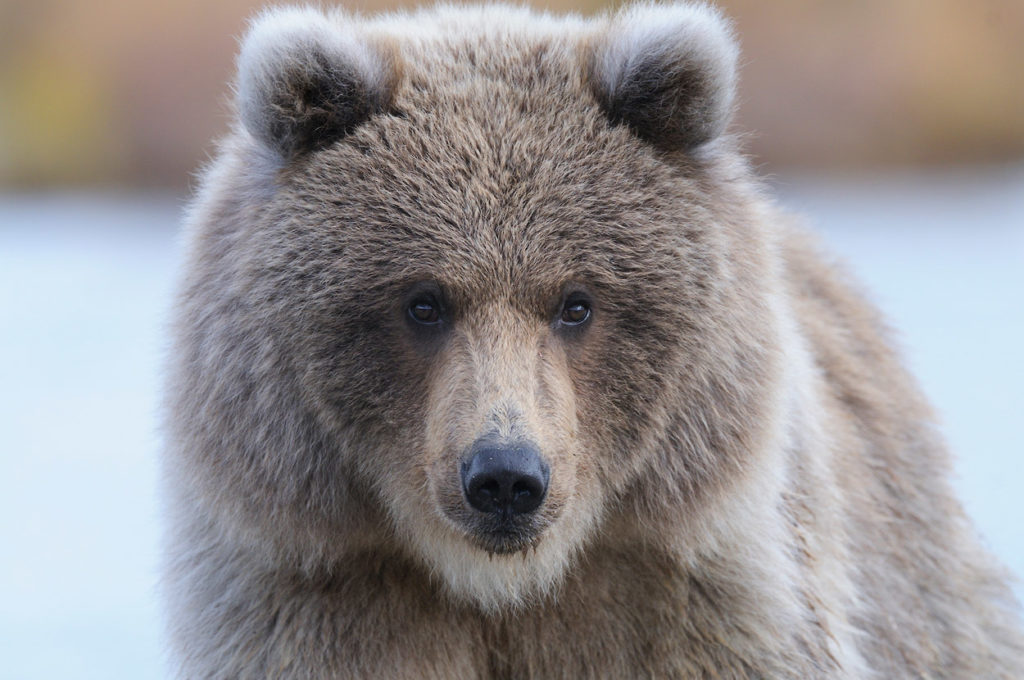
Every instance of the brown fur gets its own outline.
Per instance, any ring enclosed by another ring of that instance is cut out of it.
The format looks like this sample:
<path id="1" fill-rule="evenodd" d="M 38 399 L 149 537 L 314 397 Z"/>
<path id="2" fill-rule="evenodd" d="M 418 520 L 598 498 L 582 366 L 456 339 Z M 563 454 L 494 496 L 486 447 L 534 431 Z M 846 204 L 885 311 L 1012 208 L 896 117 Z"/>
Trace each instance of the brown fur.
<path id="1" fill-rule="evenodd" d="M 922 398 L 887 343 L 884 325 L 837 268 L 766 199 L 723 129 L 731 107 L 731 43 L 697 29 L 677 48 L 644 28 L 648 12 L 678 12 L 687 23 L 714 17 L 705 10 L 646 8 L 586 23 L 502 9 L 445 9 L 365 21 L 333 16 L 351 39 L 337 54 L 370 44 L 374 60 L 327 68 L 319 57 L 302 65 L 299 89 L 260 50 L 243 56 L 239 127 L 224 143 L 192 209 L 169 385 L 167 604 L 176 670 L 181 677 L 402 678 L 1024 678 L 1020 620 L 1000 570 L 979 547 L 947 482 L 947 457 Z M 534 441 L 551 468 L 551 488 L 519 551 L 496 554 L 461 491 L 458 469 L 472 442 L 488 434 Z M 424 336 L 404 315 L 411 291 L 426 283 L 441 289 L 450 316 L 442 333 Z M 568 289 L 584 289 L 594 302 L 591 322 L 571 334 L 555 322 Z M 602 67 L 655 86 L 656 96 L 603 76 Z M 307 44 L 331 54 L 331 29 L 319 25 Z M 338 72 L 353 103 L 331 89 Z M 699 105 L 682 105 L 683 90 L 701 98 Z"/>

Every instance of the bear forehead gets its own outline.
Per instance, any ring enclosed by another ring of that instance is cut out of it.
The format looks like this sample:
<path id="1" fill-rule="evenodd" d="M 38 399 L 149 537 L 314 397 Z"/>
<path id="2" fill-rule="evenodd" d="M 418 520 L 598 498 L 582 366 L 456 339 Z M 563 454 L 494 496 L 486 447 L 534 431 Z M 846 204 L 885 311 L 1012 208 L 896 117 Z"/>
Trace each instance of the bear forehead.
<path id="1" fill-rule="evenodd" d="M 366 253 L 386 253 L 392 266 L 365 268 L 375 276 L 431 277 L 463 281 L 466 287 L 483 287 L 500 279 L 550 288 L 575 277 L 601 285 L 629 270 L 649 276 L 678 267 L 680 248 L 701 242 L 711 214 L 693 180 L 637 142 L 625 129 L 610 125 L 583 91 L 564 96 L 524 113 L 521 101 L 532 94 L 482 78 L 457 97 L 420 94 L 417 104 L 398 96 L 399 115 L 381 114 L 330 147 L 316 153 L 290 172 L 278 203 L 321 243 L 337 244 L 339 256 L 356 274 Z"/>

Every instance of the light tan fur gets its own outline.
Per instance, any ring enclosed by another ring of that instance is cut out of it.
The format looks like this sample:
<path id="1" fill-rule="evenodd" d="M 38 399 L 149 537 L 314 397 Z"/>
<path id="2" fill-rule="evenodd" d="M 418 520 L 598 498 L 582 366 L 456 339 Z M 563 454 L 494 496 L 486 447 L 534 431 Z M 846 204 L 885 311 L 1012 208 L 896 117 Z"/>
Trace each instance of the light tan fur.
<path id="1" fill-rule="evenodd" d="M 238 126 L 223 143 L 190 211 L 168 386 L 166 603 L 176 674 L 191 678 L 1021 678 L 1024 654 L 1019 614 L 999 566 L 981 549 L 948 485 L 948 458 L 924 402 L 888 343 L 885 325 L 848 279 L 764 194 L 725 130 L 732 110 L 737 52 L 727 23 L 706 6 L 640 5 L 596 20 L 538 15 L 522 8 L 445 8 L 365 19 L 311 10 L 274 10 L 258 18 L 239 56 Z M 510 543 L 497 544 L 464 496 L 459 472 L 473 443 L 486 436 L 534 443 L 551 471 L 547 496 Z M 426 330 L 409 319 L 410 295 L 426 284 L 444 300 L 444 323 Z M 568 294 L 585 293 L 593 314 L 578 330 L 560 324 Z"/>

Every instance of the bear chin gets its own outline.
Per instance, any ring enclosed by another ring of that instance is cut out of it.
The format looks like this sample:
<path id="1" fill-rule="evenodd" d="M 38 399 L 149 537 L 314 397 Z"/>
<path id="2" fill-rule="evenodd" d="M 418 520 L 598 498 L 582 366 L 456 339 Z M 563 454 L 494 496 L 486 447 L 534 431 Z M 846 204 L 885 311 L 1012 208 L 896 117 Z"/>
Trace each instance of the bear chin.
<path id="1" fill-rule="evenodd" d="M 565 510 L 558 519 L 528 542 L 505 551 L 493 549 L 491 542 L 470 534 L 446 520 L 425 520 L 423 514 L 412 512 L 395 519 L 400 539 L 429 571 L 433 579 L 456 601 L 475 606 L 487 614 L 520 608 L 543 600 L 556 591 L 584 548 L 599 521 L 600 502 L 585 503 L 577 497 Z"/>

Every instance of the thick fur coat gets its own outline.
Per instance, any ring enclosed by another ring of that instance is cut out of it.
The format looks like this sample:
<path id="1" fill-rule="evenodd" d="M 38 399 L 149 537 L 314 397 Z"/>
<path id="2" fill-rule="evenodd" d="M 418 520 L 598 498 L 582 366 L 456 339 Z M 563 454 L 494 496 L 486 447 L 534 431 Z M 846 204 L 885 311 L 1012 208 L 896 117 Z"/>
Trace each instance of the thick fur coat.
<path id="1" fill-rule="evenodd" d="M 168 394 L 166 602 L 175 672 L 188 678 L 1022 678 L 1024 653 L 1019 615 L 999 566 L 981 549 L 948 485 L 948 458 L 925 403 L 891 348 L 885 325 L 837 267 L 763 194 L 726 131 L 733 105 L 737 51 L 727 23 L 706 6 L 643 6 L 595 19 L 557 18 L 512 8 L 445 8 L 366 19 L 311 10 L 274 10 L 256 19 L 239 55 L 236 127 L 205 174 L 188 219 L 186 264 L 178 299 Z M 500 517 L 467 503 L 466 465 L 480 440 L 529 443 L 543 466 L 544 498 L 536 510 Z"/>

